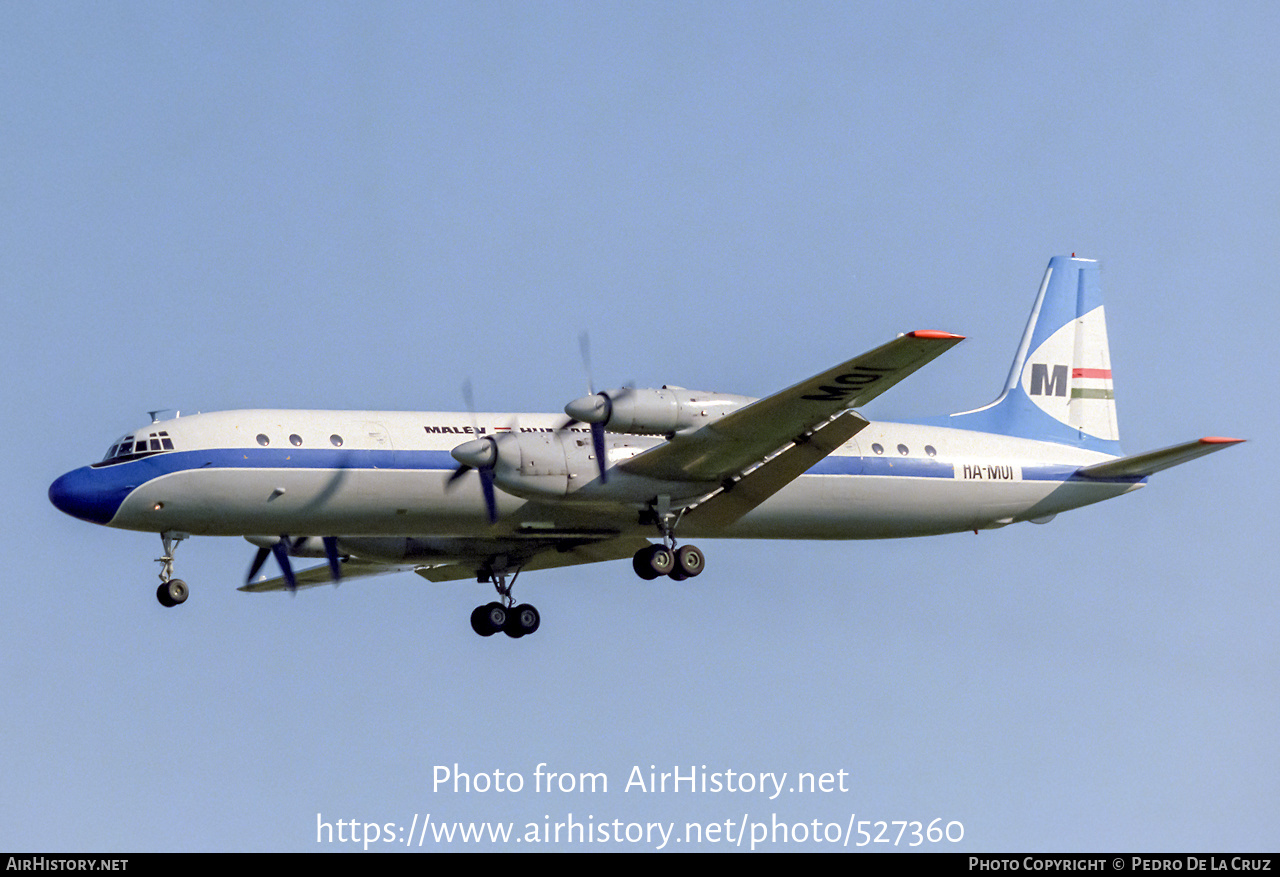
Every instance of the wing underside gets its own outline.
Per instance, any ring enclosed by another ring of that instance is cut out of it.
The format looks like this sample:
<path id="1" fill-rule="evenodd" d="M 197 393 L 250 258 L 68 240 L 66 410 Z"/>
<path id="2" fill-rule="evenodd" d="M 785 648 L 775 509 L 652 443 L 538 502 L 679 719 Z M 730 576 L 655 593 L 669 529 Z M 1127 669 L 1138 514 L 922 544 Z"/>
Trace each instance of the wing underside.
<path id="1" fill-rule="evenodd" d="M 361 560 L 356 558 L 340 560 L 341 578 L 335 582 L 327 563 L 322 565 L 295 572 L 296 587 L 300 589 L 329 584 L 340 584 L 347 581 L 414 569 L 413 564 L 395 564 Z M 289 586 L 282 575 L 274 578 L 254 581 L 242 586 L 237 590 L 253 593 L 288 590 Z"/>
<path id="2" fill-rule="evenodd" d="M 298 589 L 328 584 L 340 584 L 353 580 L 410 570 L 433 582 L 473 579 L 498 571 L 538 570 L 628 558 L 650 543 L 642 537 L 626 537 L 591 539 L 571 535 L 563 537 L 534 539 L 498 544 L 494 540 L 474 539 L 454 543 L 447 557 L 430 558 L 417 562 L 382 562 L 351 557 L 341 562 L 342 577 L 337 583 L 332 580 L 329 566 L 325 564 L 297 572 L 295 576 Z M 288 585 L 283 576 L 242 585 L 239 590 L 253 593 L 288 590 Z"/>

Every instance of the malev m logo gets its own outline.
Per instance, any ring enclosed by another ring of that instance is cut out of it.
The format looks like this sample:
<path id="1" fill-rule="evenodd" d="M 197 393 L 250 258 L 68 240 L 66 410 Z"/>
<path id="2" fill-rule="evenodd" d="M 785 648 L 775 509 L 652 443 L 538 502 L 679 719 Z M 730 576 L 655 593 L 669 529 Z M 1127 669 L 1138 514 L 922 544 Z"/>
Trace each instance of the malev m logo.
<path id="1" fill-rule="evenodd" d="M 1035 406 L 1062 424 L 1085 435 L 1105 440 L 1118 440 L 1111 371 L 1103 308 L 1099 306 L 1081 316 L 1067 321 L 1041 342 L 1027 357 L 1020 379 L 1021 389 Z"/>
<path id="2" fill-rule="evenodd" d="M 1032 363 L 1031 368 L 1031 375 L 1029 395 L 1036 396 L 1044 395 L 1055 396 L 1066 396 L 1068 391 L 1068 365 L 1053 365 L 1051 374 L 1046 363 Z"/>

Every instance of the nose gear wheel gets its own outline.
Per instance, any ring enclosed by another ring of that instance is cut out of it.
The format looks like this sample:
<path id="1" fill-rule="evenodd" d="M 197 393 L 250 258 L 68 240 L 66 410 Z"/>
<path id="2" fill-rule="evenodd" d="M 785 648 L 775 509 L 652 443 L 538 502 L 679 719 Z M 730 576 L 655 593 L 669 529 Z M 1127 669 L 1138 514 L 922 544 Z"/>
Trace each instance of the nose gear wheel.
<path id="1" fill-rule="evenodd" d="M 165 531 L 160 534 L 164 548 L 164 554 L 155 560 L 163 565 L 159 576 L 161 583 L 156 592 L 158 602 L 167 608 L 172 608 L 186 601 L 189 595 L 189 588 L 182 580 L 173 578 L 174 556 L 178 543 L 187 538 L 188 534 L 175 531 Z"/>

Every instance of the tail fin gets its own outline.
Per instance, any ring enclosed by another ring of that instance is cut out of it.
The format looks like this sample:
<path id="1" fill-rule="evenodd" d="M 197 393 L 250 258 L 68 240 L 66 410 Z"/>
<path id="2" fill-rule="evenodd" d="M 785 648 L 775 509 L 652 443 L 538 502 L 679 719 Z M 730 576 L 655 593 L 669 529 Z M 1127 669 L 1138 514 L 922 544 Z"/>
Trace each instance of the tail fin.
<path id="1" fill-rule="evenodd" d="M 1108 343 L 1097 262 L 1073 257 L 1051 258 L 1003 391 L 993 403 L 972 411 L 955 414 L 948 419 L 949 426 L 1081 446 L 1118 455 L 1120 447 Z"/>

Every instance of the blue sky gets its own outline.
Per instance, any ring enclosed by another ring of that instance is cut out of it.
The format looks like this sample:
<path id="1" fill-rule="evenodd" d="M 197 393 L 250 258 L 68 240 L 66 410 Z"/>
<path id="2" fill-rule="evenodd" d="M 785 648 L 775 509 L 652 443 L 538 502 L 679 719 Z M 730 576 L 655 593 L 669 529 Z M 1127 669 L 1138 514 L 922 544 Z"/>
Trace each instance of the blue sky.
<path id="1" fill-rule="evenodd" d="M 316 820 L 408 824 L 411 820 L 578 821 L 959 820 L 966 850 L 1255 850 L 1276 848 L 1277 598 L 1267 556 L 1276 534 L 1270 379 L 1277 371 L 1280 107 L 1280 13 L 1273 4 L 1075 3 L 956 4 L 16 4 L 0 33 L 0 280 L 8 301 L 3 331 L 7 597 L 0 648 L 7 691 L 0 723 L 0 848 L 41 850 L 319 850 Z M 211 410 L 242 407 L 457 409 L 468 378 L 481 409 L 557 411 L 584 388 L 577 336 L 589 329 L 597 384 L 667 383 L 762 396 L 913 328 L 949 329 L 970 339 L 864 411 L 883 420 L 974 408 L 997 394 L 1048 257 L 1070 252 L 1101 259 L 1123 444 L 1133 452 L 1218 433 L 1251 443 L 1158 476 L 1144 491 L 1037 526 L 893 543 L 704 543 L 709 570 L 693 583 L 641 583 L 624 562 L 527 575 L 516 592 L 543 611 L 543 630 L 524 641 L 478 639 L 466 619 L 488 586 L 397 577 L 289 596 L 237 593 L 254 549 L 240 540 L 190 540 L 177 556 L 193 597 L 175 612 L 155 603 L 158 537 L 94 527 L 56 512 L 45 497 L 56 475 L 94 460 L 152 409 Z M 624 792 L 632 767 L 848 774 L 848 792 L 768 796 Z M 532 775 L 542 762 L 555 771 L 605 773 L 607 794 L 453 794 L 432 790 L 436 765 Z"/>

